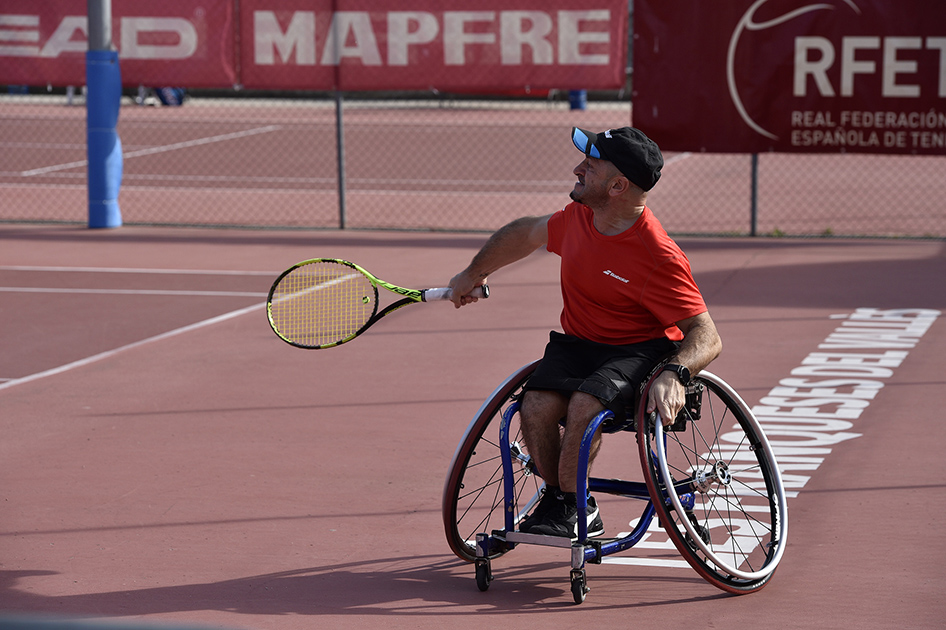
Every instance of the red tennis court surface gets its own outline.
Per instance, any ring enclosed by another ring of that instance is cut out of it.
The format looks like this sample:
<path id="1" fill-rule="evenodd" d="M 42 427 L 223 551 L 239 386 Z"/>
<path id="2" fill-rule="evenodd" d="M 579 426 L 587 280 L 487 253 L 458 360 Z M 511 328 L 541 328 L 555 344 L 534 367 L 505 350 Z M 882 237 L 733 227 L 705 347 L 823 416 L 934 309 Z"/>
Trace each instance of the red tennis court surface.
<path id="1" fill-rule="evenodd" d="M 0 237 L 0 611 L 136 623 L 252 628 L 375 628 L 632 627 L 941 628 L 946 615 L 942 592 L 946 546 L 939 532 L 946 501 L 943 479 L 946 321 L 946 255 L 941 241 L 681 239 L 725 342 L 724 354 L 710 368 L 737 388 L 751 406 L 773 406 L 801 381 L 833 389 L 811 404 L 833 419 L 805 428 L 768 420 L 789 490 L 790 543 L 771 584 L 757 594 L 734 598 L 712 588 L 663 547 L 660 531 L 616 562 L 587 567 L 591 591 L 581 607 L 571 603 L 567 551 L 520 547 L 493 563 L 495 580 L 486 594 L 476 590 L 472 566 L 459 562 L 447 549 L 440 518 L 441 489 L 453 451 L 480 403 L 507 374 L 539 354 L 560 310 L 557 258 L 541 252 L 491 277 L 491 299 L 458 311 L 443 303 L 417 306 L 395 314 L 349 345 L 322 351 L 300 351 L 279 341 L 266 324 L 262 302 L 274 275 L 297 260 L 319 256 L 348 258 L 396 284 L 441 285 L 470 260 L 484 236 L 419 233 L 230 231 L 125 228 L 109 232 L 57 227 L 3 226 Z M 606 440 L 596 471 L 640 480 L 633 437 L 618 434 Z M 600 500 L 607 533 L 625 531 L 634 511 L 623 500 Z"/>

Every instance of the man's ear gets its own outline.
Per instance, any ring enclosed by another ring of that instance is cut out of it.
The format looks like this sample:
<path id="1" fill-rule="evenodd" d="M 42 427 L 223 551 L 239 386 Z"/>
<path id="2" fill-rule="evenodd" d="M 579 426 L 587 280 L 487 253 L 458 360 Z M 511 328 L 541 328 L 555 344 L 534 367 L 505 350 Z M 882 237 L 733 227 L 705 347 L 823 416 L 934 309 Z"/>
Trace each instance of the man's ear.
<path id="1" fill-rule="evenodd" d="M 625 176 L 617 176 L 612 179 L 609 188 L 609 195 L 613 197 L 620 196 L 630 188 L 630 182 Z"/>

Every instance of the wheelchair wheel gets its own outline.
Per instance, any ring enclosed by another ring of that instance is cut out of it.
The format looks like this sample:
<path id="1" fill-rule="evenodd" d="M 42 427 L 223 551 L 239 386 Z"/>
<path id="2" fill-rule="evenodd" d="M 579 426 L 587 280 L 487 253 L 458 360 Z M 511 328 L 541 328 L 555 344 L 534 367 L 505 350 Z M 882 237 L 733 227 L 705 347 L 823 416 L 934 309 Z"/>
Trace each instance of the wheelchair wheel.
<path id="1" fill-rule="evenodd" d="M 486 400 L 472 420 L 454 455 L 444 487 L 442 506 L 442 513 L 447 541 L 452 551 L 463 560 L 473 562 L 476 557 L 476 534 L 505 529 L 503 478 L 500 447 L 498 441 L 503 412 L 521 396 L 523 386 L 533 372 L 537 362 L 533 362 L 514 373 Z M 545 484 L 532 470 L 531 461 L 523 450 L 517 414 L 512 421 L 509 434 L 513 456 L 517 522 L 526 516 L 537 501 Z M 506 549 L 495 549 L 489 554 L 490 559 L 503 554 Z"/>
<path id="2" fill-rule="evenodd" d="M 693 379 L 686 408 L 670 430 L 665 430 L 652 417 L 638 423 L 637 436 L 646 483 L 661 524 L 680 553 L 699 574 L 716 587 L 737 594 L 753 592 L 763 587 L 771 577 L 783 553 L 787 538 L 787 507 L 780 474 L 771 448 L 758 422 L 746 404 L 732 388 L 717 376 L 704 371 Z M 645 418 L 644 409 L 652 377 L 642 395 L 637 418 Z M 675 491 L 668 491 L 670 479 Z"/>

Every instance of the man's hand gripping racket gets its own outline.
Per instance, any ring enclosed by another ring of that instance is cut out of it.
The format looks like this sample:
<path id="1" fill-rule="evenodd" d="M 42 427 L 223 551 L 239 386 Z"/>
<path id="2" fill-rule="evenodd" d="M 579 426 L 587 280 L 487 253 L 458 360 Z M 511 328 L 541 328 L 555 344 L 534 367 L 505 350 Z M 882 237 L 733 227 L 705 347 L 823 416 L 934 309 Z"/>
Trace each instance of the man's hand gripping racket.
<path id="1" fill-rule="evenodd" d="M 301 262 L 284 271 L 272 285 L 267 298 L 267 316 L 272 329 L 282 340 L 294 346 L 309 349 L 331 348 L 352 340 L 386 315 L 405 306 L 421 302 L 451 300 L 452 292 L 451 288 L 409 289 L 383 281 L 356 264 L 345 260 L 319 258 Z M 379 286 L 403 297 L 379 312 L 378 291 Z M 474 298 L 488 298 L 489 290 L 486 284 L 475 288 L 469 295 Z"/>

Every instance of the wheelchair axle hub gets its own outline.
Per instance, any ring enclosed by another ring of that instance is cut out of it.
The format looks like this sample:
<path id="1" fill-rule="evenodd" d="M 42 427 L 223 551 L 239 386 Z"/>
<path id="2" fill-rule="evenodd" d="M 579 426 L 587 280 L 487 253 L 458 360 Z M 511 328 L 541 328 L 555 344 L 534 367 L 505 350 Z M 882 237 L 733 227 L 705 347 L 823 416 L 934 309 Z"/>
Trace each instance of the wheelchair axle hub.
<path id="1" fill-rule="evenodd" d="M 523 467 L 523 472 L 525 476 L 529 476 L 533 474 L 535 466 L 531 457 L 524 452 L 519 442 L 511 442 L 509 448 L 511 457 L 521 463 Z"/>
<path id="2" fill-rule="evenodd" d="M 709 491 L 714 484 L 729 486 L 733 480 L 727 463 L 722 461 L 717 461 L 710 470 L 700 470 L 695 473 L 693 483 L 695 490 L 705 493 Z"/>

